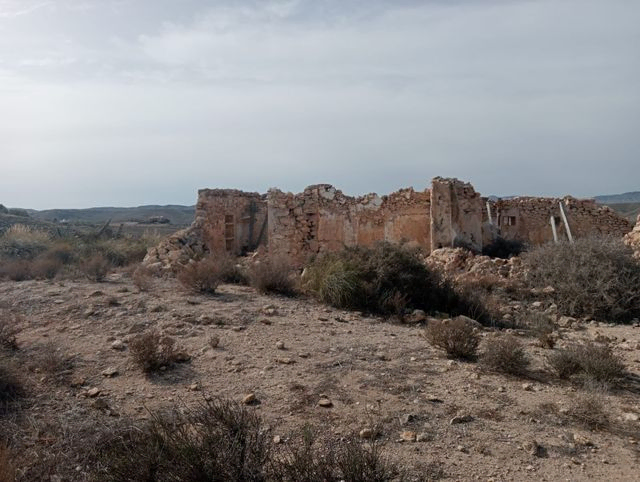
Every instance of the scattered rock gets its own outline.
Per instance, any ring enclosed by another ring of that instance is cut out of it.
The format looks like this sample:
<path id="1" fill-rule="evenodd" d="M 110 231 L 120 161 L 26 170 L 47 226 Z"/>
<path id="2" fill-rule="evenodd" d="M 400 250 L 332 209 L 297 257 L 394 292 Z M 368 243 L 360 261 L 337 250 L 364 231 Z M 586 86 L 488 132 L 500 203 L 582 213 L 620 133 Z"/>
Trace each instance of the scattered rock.
<path id="1" fill-rule="evenodd" d="M 409 442 L 415 442 L 416 440 L 417 435 L 415 432 L 411 431 L 404 431 L 400 433 L 400 438 L 402 441 Z"/>
<path id="2" fill-rule="evenodd" d="M 407 414 L 400 416 L 400 424 L 403 425 L 407 425 L 412 422 L 415 421 L 416 417 L 415 415 L 411 414 Z"/>
<path id="3" fill-rule="evenodd" d="M 359 437 L 362 439 L 372 439 L 376 436 L 375 435 L 373 430 L 369 428 L 363 428 L 359 433 Z"/>
<path id="4" fill-rule="evenodd" d="M 474 417 L 468 414 L 464 414 L 466 415 L 457 416 L 453 417 L 450 421 L 450 425 L 468 423 L 474 420 Z"/>
<path id="5" fill-rule="evenodd" d="M 118 351 L 123 351 L 126 349 L 126 345 L 124 344 L 122 340 L 116 340 L 111 343 L 111 349 Z"/>
<path id="6" fill-rule="evenodd" d="M 523 390 L 528 391 L 533 391 L 534 389 L 534 387 L 532 383 L 524 383 L 522 386 Z"/>
<path id="7" fill-rule="evenodd" d="M 545 453 L 545 449 L 534 440 L 530 440 L 523 444 L 523 448 L 529 455 L 537 457 L 543 457 Z"/>
<path id="8" fill-rule="evenodd" d="M 281 442 L 281 437 L 279 435 L 275 435 L 273 438 L 273 443 L 276 444 L 280 444 Z"/>
<path id="9" fill-rule="evenodd" d="M 285 343 L 283 341 L 280 341 L 276 342 L 276 348 L 279 350 L 284 350 L 285 348 Z"/>
<path id="10" fill-rule="evenodd" d="M 623 413 L 623 420 L 628 422 L 632 422 L 640 420 L 640 416 L 638 414 L 629 412 L 627 413 Z"/>
<path id="11" fill-rule="evenodd" d="M 93 398 L 97 397 L 101 392 L 100 388 L 94 387 L 86 391 L 86 396 Z"/>
<path id="12" fill-rule="evenodd" d="M 327 398 L 320 398 L 320 399 L 318 402 L 318 406 L 325 408 L 329 408 L 333 407 L 333 404 L 331 400 Z"/>
<path id="13" fill-rule="evenodd" d="M 244 404 L 249 405 L 255 404 L 258 401 L 256 396 L 255 393 L 250 393 L 246 395 L 245 395 L 242 401 Z"/>
<path id="14" fill-rule="evenodd" d="M 103 376 L 111 378 L 117 376 L 119 373 L 117 368 L 113 367 L 109 367 L 107 368 L 101 372 Z"/>
<path id="15" fill-rule="evenodd" d="M 289 365 L 296 363 L 294 362 L 296 361 L 291 358 L 285 357 L 287 358 L 279 358 L 275 359 L 275 362 L 280 364 Z"/>
<path id="16" fill-rule="evenodd" d="M 425 432 L 417 434 L 416 438 L 416 442 L 426 442 L 430 440 L 431 440 L 431 436 L 427 433 L 423 433 Z"/>
<path id="17" fill-rule="evenodd" d="M 199 389 L 199 387 L 198 383 L 194 383 L 189 386 L 189 390 L 194 391 L 200 390 Z"/>
<path id="18" fill-rule="evenodd" d="M 220 342 L 220 337 L 216 335 L 212 335 L 209 339 L 209 346 L 214 349 L 218 347 Z"/>

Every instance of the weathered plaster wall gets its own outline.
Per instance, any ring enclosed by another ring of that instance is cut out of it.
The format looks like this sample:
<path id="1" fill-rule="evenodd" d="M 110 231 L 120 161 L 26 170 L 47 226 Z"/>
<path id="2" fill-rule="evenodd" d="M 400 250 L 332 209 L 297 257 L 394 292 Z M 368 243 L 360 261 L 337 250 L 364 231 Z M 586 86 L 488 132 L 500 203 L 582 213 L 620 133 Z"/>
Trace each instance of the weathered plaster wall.
<path id="1" fill-rule="evenodd" d="M 483 204 L 479 193 L 476 193 L 472 185 L 468 183 L 464 183 L 456 179 L 448 179 L 437 177 L 432 180 L 431 193 L 431 236 L 430 251 L 444 247 L 465 246 L 480 251 L 482 247 L 482 215 Z"/>
<path id="2" fill-rule="evenodd" d="M 430 217 L 430 194 L 428 190 L 417 192 L 410 188 L 401 190 L 387 196 L 372 194 L 359 197 L 350 197 L 328 184 L 310 186 L 299 194 L 284 193 L 274 188 L 268 192 L 268 207 L 270 251 L 288 255 L 298 262 L 304 261 L 309 255 L 320 252 L 341 250 L 344 246 L 369 245 L 382 240 L 397 242 L 406 240 L 429 251 L 430 243 L 429 221 Z"/>
<path id="3" fill-rule="evenodd" d="M 586 199 L 577 199 L 568 196 L 562 199 L 552 198 L 521 197 L 501 200 L 491 203 L 492 215 L 500 230 L 502 236 L 507 239 L 517 239 L 535 244 L 540 244 L 553 240 L 552 230 L 550 220 L 553 215 L 559 239 L 566 239 L 567 235 L 561 216 L 559 205 L 560 201 L 565 208 L 571 232 L 574 238 L 597 234 L 610 235 L 618 237 L 622 237 L 632 229 L 631 223 L 608 207 L 596 204 L 594 200 Z"/>

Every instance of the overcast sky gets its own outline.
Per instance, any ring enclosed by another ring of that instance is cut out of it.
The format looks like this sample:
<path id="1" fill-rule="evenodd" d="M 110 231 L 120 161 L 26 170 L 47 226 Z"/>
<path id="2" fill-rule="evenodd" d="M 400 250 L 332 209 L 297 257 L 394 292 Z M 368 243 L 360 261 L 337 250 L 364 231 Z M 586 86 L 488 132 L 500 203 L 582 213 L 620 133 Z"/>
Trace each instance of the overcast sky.
<path id="1" fill-rule="evenodd" d="M 225 0 L 0 0 L 0 204 L 34 208 L 194 203 L 198 187 L 230 187 L 265 192 L 270 186 L 296 192 L 311 184 L 328 182 L 349 194 L 388 193 L 408 185 L 423 190 L 434 176 L 454 176 L 471 182 L 482 194 L 591 195 L 640 190 L 640 0 Z"/>

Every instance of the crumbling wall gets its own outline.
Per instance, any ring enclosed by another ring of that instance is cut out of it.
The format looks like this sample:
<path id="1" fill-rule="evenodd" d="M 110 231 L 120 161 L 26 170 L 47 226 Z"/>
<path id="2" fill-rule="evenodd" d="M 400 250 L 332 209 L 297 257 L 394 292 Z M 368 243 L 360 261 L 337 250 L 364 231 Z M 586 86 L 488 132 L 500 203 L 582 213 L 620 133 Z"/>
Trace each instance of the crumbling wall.
<path id="1" fill-rule="evenodd" d="M 198 201 L 196 207 L 196 223 L 200 226 L 204 243 L 210 252 L 227 252 L 238 255 L 245 253 L 267 243 L 267 209 L 266 196 L 260 194 L 228 189 L 203 189 L 198 191 Z"/>
<path id="2" fill-rule="evenodd" d="M 551 221 L 553 217 L 559 239 L 568 239 L 561 215 L 559 203 L 563 205 L 566 213 L 572 235 L 577 238 L 595 234 L 610 235 L 618 237 L 622 237 L 631 230 L 631 223 L 606 206 L 600 206 L 590 199 L 578 199 L 568 196 L 562 199 L 554 198 L 520 197 L 509 199 L 502 199 L 491 203 L 492 215 L 500 230 L 501 236 L 507 239 L 516 239 L 534 244 L 540 244 L 553 240 Z"/>
<path id="3" fill-rule="evenodd" d="M 476 192 L 471 184 L 462 182 L 456 179 L 442 178 L 438 177 L 433 179 L 431 188 L 430 235 L 431 239 L 429 251 L 445 247 L 454 247 L 458 246 L 467 247 L 477 251 L 482 251 L 482 233 L 483 204 L 480 194 Z"/>
<path id="4" fill-rule="evenodd" d="M 406 240 L 428 251 L 430 246 L 429 218 L 430 204 L 430 194 L 428 190 L 417 192 L 411 188 L 401 190 L 387 196 L 372 194 L 359 197 L 349 197 L 329 184 L 320 184 L 307 187 L 304 192 L 296 195 L 273 189 L 268 192 L 268 208 L 270 251 L 290 256 L 295 262 L 303 262 L 309 255 L 321 252 L 339 250 L 346 246 L 370 245 L 378 241 L 400 242 Z"/>
<path id="5" fill-rule="evenodd" d="M 627 234 L 624 239 L 625 243 L 631 247 L 634 251 L 637 258 L 640 258 L 640 215 L 638 215 L 636 224 L 632 231 Z"/>

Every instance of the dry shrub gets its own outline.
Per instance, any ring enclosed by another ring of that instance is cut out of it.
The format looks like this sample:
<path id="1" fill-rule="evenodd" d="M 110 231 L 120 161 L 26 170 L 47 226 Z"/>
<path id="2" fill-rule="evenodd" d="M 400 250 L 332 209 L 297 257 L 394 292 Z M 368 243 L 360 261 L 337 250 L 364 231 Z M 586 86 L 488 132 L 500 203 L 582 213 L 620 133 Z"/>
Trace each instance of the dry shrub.
<path id="1" fill-rule="evenodd" d="M 463 359 L 471 359 L 475 358 L 479 341 L 479 336 L 472 324 L 462 317 L 453 319 L 441 320 L 430 320 L 427 326 L 425 334 L 428 341 L 434 346 L 445 350 L 449 357 Z"/>
<path id="2" fill-rule="evenodd" d="M 472 300 L 466 292 L 458 291 L 437 272 L 426 267 L 419 250 L 403 245 L 382 242 L 370 247 L 349 247 L 339 252 L 321 254 L 306 266 L 303 278 L 305 289 L 326 303 L 339 308 L 367 311 L 384 315 L 401 315 L 408 310 L 421 309 L 428 312 L 440 311 L 456 315 L 463 314 L 475 318 L 484 314 L 481 301 L 477 298 Z"/>
<path id="3" fill-rule="evenodd" d="M 192 261 L 178 272 L 177 277 L 181 284 L 188 289 L 197 293 L 214 294 L 221 280 L 219 267 L 213 258 L 208 257 L 197 261 Z"/>
<path id="4" fill-rule="evenodd" d="M 32 279 L 32 269 L 31 262 L 27 260 L 17 259 L 16 260 L 0 261 L 0 277 L 9 279 L 13 281 L 23 281 Z"/>
<path id="5" fill-rule="evenodd" d="M 163 336 L 158 331 L 153 330 L 148 332 L 141 334 L 132 339 L 129 346 L 132 358 L 135 363 L 146 372 L 149 373 L 160 370 L 163 367 L 167 367 L 177 361 L 179 353 L 176 349 L 176 340 L 168 336 Z"/>
<path id="6" fill-rule="evenodd" d="M 574 378 L 587 386 L 594 383 L 609 386 L 615 386 L 625 375 L 625 366 L 621 359 L 613 353 L 610 345 L 591 342 L 580 344 L 574 344 L 562 349 L 555 350 L 547 358 L 547 363 L 557 376 L 563 379 Z"/>
<path id="7" fill-rule="evenodd" d="M 0 257 L 4 257 L 8 259 L 32 259 L 47 250 L 51 243 L 51 238 L 49 233 L 21 224 L 13 224 L 0 238 Z"/>
<path id="8" fill-rule="evenodd" d="M 8 447 L 1 443 L 0 444 L 0 482 L 15 482 L 16 478 L 16 469 L 12 462 L 13 457 Z"/>
<path id="9" fill-rule="evenodd" d="M 480 358 L 480 364 L 489 370 L 514 375 L 523 375 L 527 373 L 530 360 L 525 351 L 524 347 L 518 339 L 512 335 L 502 335 L 496 337 L 490 338 L 487 342 L 484 350 Z"/>
<path id="10" fill-rule="evenodd" d="M 12 362 L 0 357 L 0 418 L 14 411 L 20 404 L 26 395 L 26 390 L 23 382 L 18 375 L 18 371 Z"/>
<path id="11" fill-rule="evenodd" d="M 82 262 L 80 267 L 85 276 L 89 279 L 96 282 L 103 282 L 107 274 L 109 273 L 111 266 L 107 258 L 101 254 L 94 254 L 83 262 Z"/>
<path id="12" fill-rule="evenodd" d="M 40 256 L 31 262 L 31 274 L 33 278 L 40 279 L 53 279 L 63 267 L 63 263 L 59 260 L 55 258 L 51 258 L 47 256 Z"/>
<path id="13" fill-rule="evenodd" d="M 525 243 L 519 240 L 508 240 L 498 236 L 494 241 L 487 245 L 483 246 L 482 251 L 482 255 L 489 256 L 493 258 L 498 258 L 507 259 L 522 254 L 526 249 Z"/>
<path id="14" fill-rule="evenodd" d="M 574 422 L 590 430 L 600 430 L 608 427 L 610 423 L 609 417 L 605 407 L 603 394 L 597 391 L 595 392 L 581 394 L 576 397 L 569 408 L 568 415 Z"/>
<path id="15" fill-rule="evenodd" d="M 214 258 L 218 266 L 221 281 L 225 283 L 245 285 L 249 285 L 249 278 L 244 268 L 238 263 L 238 259 L 230 254 L 231 253 L 215 253 Z"/>
<path id="16" fill-rule="evenodd" d="M 297 292 L 295 283 L 292 278 L 292 268 L 290 260 L 284 256 L 268 257 L 252 265 L 249 271 L 249 277 L 251 285 L 260 293 L 272 293 L 281 294 L 287 296 L 294 296 Z"/>
<path id="17" fill-rule="evenodd" d="M 70 374 L 73 369 L 74 361 L 65 351 L 53 342 L 50 342 L 36 347 L 27 355 L 29 356 L 27 365 L 30 370 L 41 373 L 45 373 L 51 376 L 58 381 L 62 381 Z"/>
<path id="18" fill-rule="evenodd" d="M 627 322 L 640 315 L 640 262 L 633 257 L 633 252 L 619 239 L 599 237 L 577 239 L 574 245 L 569 243 L 549 244 L 535 248 L 523 256 L 523 261 L 527 271 L 527 281 L 531 287 L 543 288 L 551 285 L 555 290 L 553 298 L 558 307 L 560 313 L 574 317 L 590 317 L 618 322 Z"/>
<path id="19" fill-rule="evenodd" d="M 288 443 L 280 447 L 279 451 L 273 456 L 271 480 L 275 480 L 287 482 L 299 482 L 334 481 L 342 480 L 349 482 L 385 482 L 397 479 L 400 473 L 397 467 L 390 463 L 383 457 L 380 445 L 375 441 L 366 444 L 353 436 L 338 442 L 325 437 L 321 438 L 315 428 L 306 425 L 299 433 L 293 434 Z"/>
<path id="20" fill-rule="evenodd" d="M 553 335 L 555 325 L 547 315 L 539 312 L 531 312 L 526 315 L 526 324 L 531 332 L 538 340 L 542 347 L 552 349 L 555 345 L 555 339 Z"/>
<path id="21" fill-rule="evenodd" d="M 136 267 L 132 274 L 132 281 L 139 291 L 144 292 L 150 291 L 153 287 L 154 283 L 154 277 L 152 271 L 144 265 L 139 265 L 141 266 Z"/>
<path id="22" fill-rule="evenodd" d="M 261 419 L 255 412 L 228 400 L 214 399 L 203 403 L 194 409 L 173 410 L 167 413 L 152 413 L 150 422 L 129 424 L 109 434 L 99 444 L 100 451 L 98 455 L 101 462 L 96 475 L 99 480 L 118 482 L 133 482 L 153 480 L 191 482 L 214 481 L 236 481 L 259 482 L 267 480 L 267 467 L 270 453 L 268 432 L 262 429 Z"/>
<path id="23" fill-rule="evenodd" d="M 18 349 L 17 339 L 17 335 L 20 331 L 20 325 L 22 321 L 21 317 L 6 310 L 0 309 L 0 349 L 4 349 L 14 351 Z"/>

